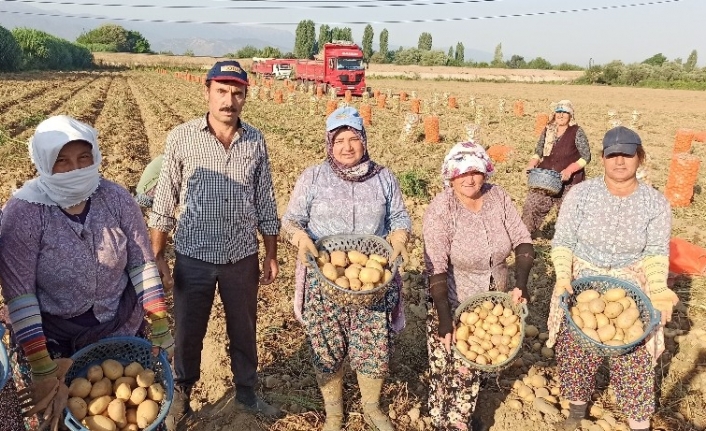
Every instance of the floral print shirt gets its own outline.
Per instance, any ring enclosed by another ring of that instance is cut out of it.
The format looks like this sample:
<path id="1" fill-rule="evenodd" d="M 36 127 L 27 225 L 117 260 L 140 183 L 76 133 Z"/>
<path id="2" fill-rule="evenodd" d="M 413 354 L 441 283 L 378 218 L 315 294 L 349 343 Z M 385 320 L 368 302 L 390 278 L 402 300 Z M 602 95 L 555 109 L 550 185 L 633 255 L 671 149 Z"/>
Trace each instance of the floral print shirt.
<path id="1" fill-rule="evenodd" d="M 572 250 L 575 256 L 603 269 L 623 268 L 631 265 L 649 256 L 668 256 L 671 231 L 671 210 L 668 202 L 662 193 L 641 182 L 635 192 L 625 197 L 619 197 L 612 194 L 608 190 L 603 177 L 598 177 L 573 186 L 563 201 L 556 224 L 552 247 L 566 247 Z"/>
<path id="2" fill-rule="evenodd" d="M 531 243 L 531 237 L 508 193 L 499 186 L 486 183 L 483 187 L 483 203 L 480 211 L 476 213 L 466 208 L 456 197 L 452 188 L 447 188 L 434 198 L 423 216 L 424 256 L 428 275 L 448 273 L 449 299 L 454 309 L 469 296 L 488 291 L 492 280 L 497 289 L 503 291 L 507 290 L 507 269 L 506 260 L 515 247 L 523 243 Z"/>

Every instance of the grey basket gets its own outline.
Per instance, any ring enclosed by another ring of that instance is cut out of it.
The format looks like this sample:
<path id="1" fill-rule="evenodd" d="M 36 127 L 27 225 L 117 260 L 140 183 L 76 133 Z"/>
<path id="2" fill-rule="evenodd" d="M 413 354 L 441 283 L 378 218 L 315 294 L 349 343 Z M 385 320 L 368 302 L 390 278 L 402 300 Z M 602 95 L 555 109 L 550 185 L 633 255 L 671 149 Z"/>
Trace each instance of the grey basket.
<path id="1" fill-rule="evenodd" d="M 354 291 L 340 287 L 326 278 L 319 268 L 313 256 L 309 254 L 307 257 L 311 266 L 307 271 L 313 275 L 319 283 L 324 294 L 331 300 L 339 305 L 357 307 L 369 307 L 382 302 L 389 287 L 393 283 L 398 270 L 401 258 L 387 264 L 393 265 L 389 268 L 394 277 L 389 282 L 368 291 Z M 365 254 L 377 254 L 389 259 L 392 254 L 392 248 L 385 239 L 375 235 L 333 235 L 320 238 L 315 244 L 318 250 L 327 252 L 338 251 L 347 251 L 355 250 Z"/>
<path id="2" fill-rule="evenodd" d="M 491 373 L 498 372 L 510 366 L 522 349 L 526 325 L 525 320 L 528 314 L 528 310 L 525 303 L 514 303 L 510 294 L 502 292 L 487 292 L 472 296 L 460 304 L 457 308 L 454 315 L 454 320 L 457 326 L 460 319 L 461 314 L 466 311 L 472 310 L 486 301 L 491 301 L 494 305 L 501 304 L 506 308 L 511 308 L 515 314 L 519 315 L 520 329 L 520 341 L 507 360 L 499 364 L 487 365 L 479 364 L 469 360 L 459 351 L 455 345 L 451 348 L 455 357 L 460 359 L 470 367 L 483 371 Z"/>
<path id="3" fill-rule="evenodd" d="M 538 168 L 529 169 L 528 182 L 529 188 L 536 190 L 541 191 L 553 196 L 558 194 L 562 191 L 563 184 L 560 173 L 554 170 Z"/>
<path id="4" fill-rule="evenodd" d="M 11 368 L 10 364 L 7 350 L 5 345 L 2 341 L 5 331 L 5 326 L 0 322 L 0 390 L 2 390 L 7 382 L 10 376 L 11 372 Z"/>

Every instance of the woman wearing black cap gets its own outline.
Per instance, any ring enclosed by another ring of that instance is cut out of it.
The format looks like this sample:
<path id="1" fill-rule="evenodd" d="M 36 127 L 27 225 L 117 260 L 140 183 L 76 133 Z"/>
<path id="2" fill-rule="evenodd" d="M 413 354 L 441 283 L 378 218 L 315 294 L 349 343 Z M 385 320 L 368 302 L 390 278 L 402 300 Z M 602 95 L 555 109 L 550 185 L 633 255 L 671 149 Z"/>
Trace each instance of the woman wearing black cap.
<path id="1" fill-rule="evenodd" d="M 551 348 L 556 342 L 556 356 L 561 378 L 561 395 L 570 401 L 570 415 L 558 429 L 572 431 L 578 427 L 585 414 L 587 403 L 594 391 L 596 374 L 603 358 L 583 349 L 563 324 L 564 316 L 558 305 L 560 295 L 565 291 L 572 293 L 571 281 L 585 276 L 604 275 L 626 280 L 640 287 L 650 299 L 654 307 L 662 313 L 662 323 L 636 350 L 623 355 L 610 358 L 611 384 L 615 390 L 618 406 L 627 417 L 632 430 L 648 430 L 650 417 L 655 409 L 653 368 L 664 349 L 663 324 L 671 318 L 672 310 L 678 299 L 674 292 L 667 287 L 669 244 L 671 229 L 671 210 L 668 202 L 662 193 L 639 181 L 635 174 L 645 158 L 640 138 L 633 130 L 620 126 L 608 131 L 603 140 L 602 162 L 605 170 L 604 176 L 590 179 L 572 188 L 565 198 L 558 216 L 551 254 L 556 274 L 556 283 L 551 302 L 548 324 L 550 336 L 546 344 Z"/>

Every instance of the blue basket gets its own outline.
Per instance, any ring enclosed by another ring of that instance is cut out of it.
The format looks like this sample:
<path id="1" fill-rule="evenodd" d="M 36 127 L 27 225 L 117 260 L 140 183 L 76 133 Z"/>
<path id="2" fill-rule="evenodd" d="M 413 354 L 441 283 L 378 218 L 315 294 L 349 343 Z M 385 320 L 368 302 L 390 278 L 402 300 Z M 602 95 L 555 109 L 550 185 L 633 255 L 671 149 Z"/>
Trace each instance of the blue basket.
<path id="1" fill-rule="evenodd" d="M 11 374 L 11 368 L 7 351 L 5 344 L 2 341 L 5 331 L 5 326 L 0 323 L 0 390 L 2 390 L 7 382 Z"/>
<path id="2" fill-rule="evenodd" d="M 369 291 L 355 291 L 343 288 L 328 280 L 322 273 L 311 254 L 306 254 L 310 265 L 308 271 L 318 280 L 324 294 L 331 300 L 339 305 L 354 307 L 368 307 L 380 303 L 384 298 L 389 286 L 393 284 L 402 258 L 398 258 L 393 262 L 387 263 L 393 276 L 392 280 Z M 314 244 L 319 251 L 325 251 L 329 253 L 333 251 L 347 251 L 355 250 L 365 254 L 377 254 L 389 259 L 392 253 L 392 248 L 384 238 L 374 235 L 334 235 L 322 237 Z"/>
<path id="3" fill-rule="evenodd" d="M 654 309 L 648 297 L 639 287 L 629 282 L 612 277 L 604 276 L 590 276 L 577 279 L 571 283 L 574 295 L 570 295 L 565 291 L 560 298 L 560 306 L 564 310 L 567 329 L 573 334 L 574 338 L 584 350 L 591 352 L 597 355 L 606 357 L 623 355 L 629 353 L 639 346 L 661 321 L 661 315 L 659 311 Z M 601 293 L 613 288 L 621 288 L 626 291 L 626 295 L 634 300 L 640 313 L 639 319 L 643 322 L 645 330 L 640 338 L 631 343 L 620 346 L 609 346 L 594 340 L 584 333 L 575 323 L 571 316 L 570 309 L 575 303 L 576 296 L 586 290 L 595 290 Z"/>
<path id="4" fill-rule="evenodd" d="M 172 402 L 174 391 L 174 383 L 170 365 L 165 351 L 161 350 L 158 356 L 152 354 L 152 344 L 147 340 L 136 337 L 114 337 L 105 339 L 84 348 L 75 353 L 71 358 L 74 362 L 66 375 L 66 384 L 68 385 L 74 377 L 85 376 L 89 367 L 93 365 L 100 364 L 107 359 L 114 359 L 126 366 L 132 362 L 139 362 L 143 367 L 152 369 L 155 373 L 155 382 L 159 382 L 165 389 L 165 398 L 161 403 L 159 413 L 154 422 L 142 431 L 156 431 L 160 425 L 165 419 Z M 65 411 L 65 425 L 72 431 L 88 431 L 73 416 L 67 407 Z"/>
<path id="5" fill-rule="evenodd" d="M 528 314 L 528 310 L 525 303 L 514 303 L 510 294 L 503 292 L 486 292 L 471 296 L 461 303 L 456 309 L 454 316 L 454 320 L 457 327 L 461 314 L 466 311 L 471 311 L 486 301 L 490 301 L 494 304 L 501 304 L 506 308 L 510 308 L 520 317 L 520 341 L 515 349 L 511 354 L 506 361 L 496 365 L 488 364 L 484 365 L 468 360 L 453 344 L 452 349 L 454 356 L 462 361 L 469 366 L 482 371 L 491 373 L 498 372 L 506 368 L 512 364 L 522 349 L 524 338 L 526 323 L 525 321 Z"/>
<path id="6" fill-rule="evenodd" d="M 528 180 L 528 187 L 532 189 L 541 191 L 551 195 L 556 195 L 560 193 L 563 187 L 563 183 L 559 172 L 553 170 L 538 168 L 529 169 Z"/>

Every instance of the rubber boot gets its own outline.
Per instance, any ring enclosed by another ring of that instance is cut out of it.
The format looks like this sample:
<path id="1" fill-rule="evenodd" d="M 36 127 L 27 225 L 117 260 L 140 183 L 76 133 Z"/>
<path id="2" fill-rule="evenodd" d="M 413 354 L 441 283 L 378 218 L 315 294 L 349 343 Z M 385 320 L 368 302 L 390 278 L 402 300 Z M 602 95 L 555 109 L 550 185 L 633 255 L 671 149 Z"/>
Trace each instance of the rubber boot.
<path id="1" fill-rule="evenodd" d="M 326 416 L 323 431 L 340 431 L 343 426 L 343 400 L 342 396 L 343 386 L 343 368 L 341 367 L 336 373 L 316 373 L 316 379 L 323 397 Z"/>
<path id="2" fill-rule="evenodd" d="M 571 403 L 569 409 L 569 414 L 568 418 L 561 422 L 557 424 L 557 431 L 574 431 L 580 427 L 581 420 L 585 418 L 587 407 L 587 403 L 581 404 L 575 404 Z"/>
<path id="3" fill-rule="evenodd" d="M 383 379 L 375 379 L 368 377 L 361 373 L 357 373 L 357 378 L 361 394 L 361 401 L 365 422 L 376 431 L 394 431 L 394 428 L 387 415 L 382 412 L 379 407 L 379 403 Z"/>

